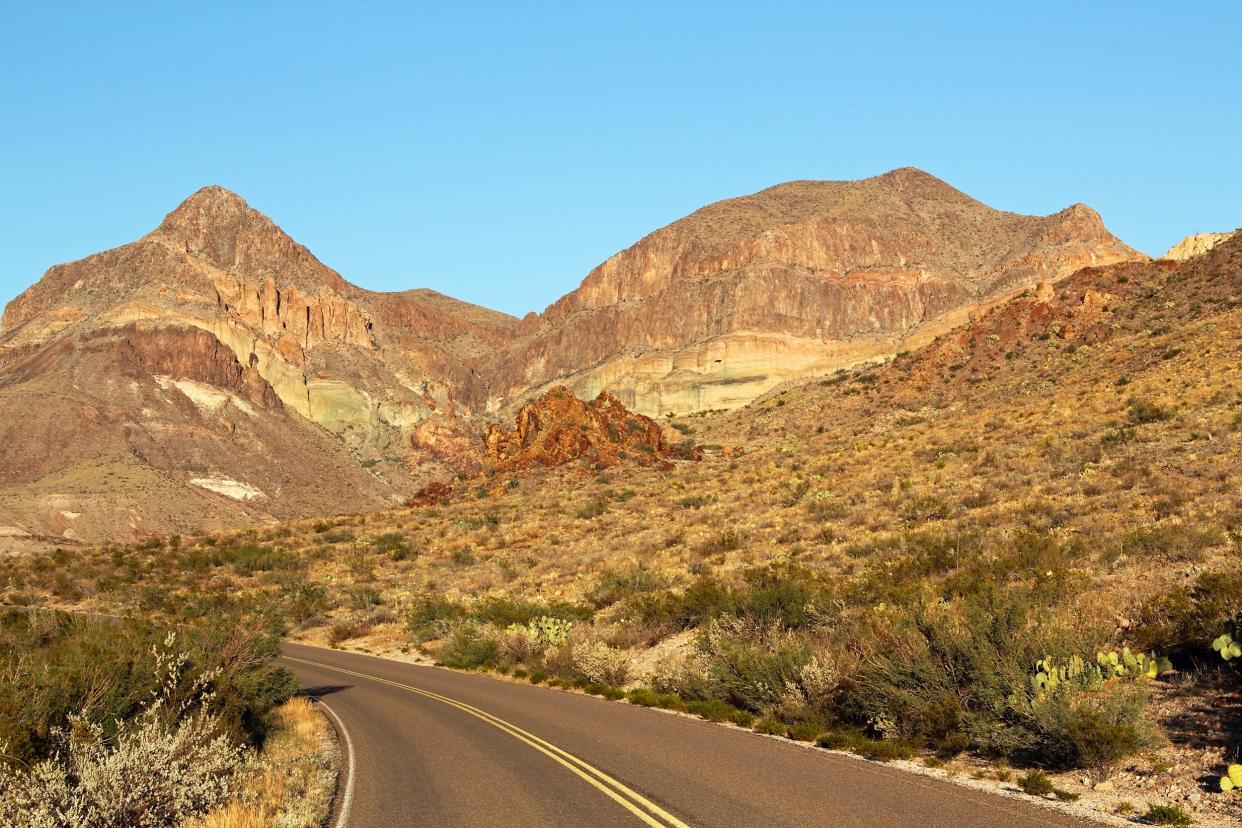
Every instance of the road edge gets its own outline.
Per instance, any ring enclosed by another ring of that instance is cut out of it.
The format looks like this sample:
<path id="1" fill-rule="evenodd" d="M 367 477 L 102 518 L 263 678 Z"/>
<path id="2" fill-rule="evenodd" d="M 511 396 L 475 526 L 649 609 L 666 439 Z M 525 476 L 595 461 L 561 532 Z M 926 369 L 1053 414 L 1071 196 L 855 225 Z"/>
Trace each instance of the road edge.
<path id="1" fill-rule="evenodd" d="M 327 828 L 347 828 L 353 800 L 356 771 L 355 756 L 352 740 L 347 729 L 335 712 L 322 699 L 314 698 L 314 702 L 326 715 L 335 735 L 336 749 L 338 764 L 335 787 L 332 798 L 332 804 L 323 824 Z M 342 775 L 345 781 L 342 785 Z"/>
<path id="2" fill-rule="evenodd" d="M 596 698 L 603 702 L 621 703 L 691 720 L 760 738 L 773 740 L 794 748 L 847 759 L 871 767 L 877 767 L 950 784 L 956 788 L 1067 815 L 1095 825 L 1134 826 L 1133 820 L 1080 805 L 1027 795 L 1015 786 L 1007 788 L 989 784 L 962 775 L 951 775 L 938 768 L 929 767 L 912 760 L 876 761 L 848 751 L 820 747 L 815 744 L 763 733 L 728 722 L 719 722 L 681 711 L 635 705 L 625 699 L 610 699 L 585 692 L 577 688 L 534 684 L 504 674 L 448 667 L 424 660 L 406 659 L 351 648 L 333 647 L 286 639 L 287 643 L 325 651 L 366 656 L 394 663 L 436 669 L 458 674 L 484 677 L 500 682 L 540 688 L 546 690 Z M 331 828 L 345 828 L 335 825 Z"/>

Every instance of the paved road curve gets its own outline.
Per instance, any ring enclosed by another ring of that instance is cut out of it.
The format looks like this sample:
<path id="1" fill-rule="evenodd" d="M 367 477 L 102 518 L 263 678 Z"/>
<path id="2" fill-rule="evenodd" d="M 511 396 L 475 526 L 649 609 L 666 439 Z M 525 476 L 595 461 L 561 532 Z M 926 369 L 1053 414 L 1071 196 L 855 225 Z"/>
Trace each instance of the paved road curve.
<path id="1" fill-rule="evenodd" d="M 353 774 L 343 773 L 337 827 L 346 828 L 421 825 L 450 826 L 768 826 L 824 826 L 996 828 L 1053 828 L 1092 825 L 1032 805 L 710 723 L 592 697 L 357 654 L 287 644 L 282 661 L 327 708 L 347 737 Z"/>

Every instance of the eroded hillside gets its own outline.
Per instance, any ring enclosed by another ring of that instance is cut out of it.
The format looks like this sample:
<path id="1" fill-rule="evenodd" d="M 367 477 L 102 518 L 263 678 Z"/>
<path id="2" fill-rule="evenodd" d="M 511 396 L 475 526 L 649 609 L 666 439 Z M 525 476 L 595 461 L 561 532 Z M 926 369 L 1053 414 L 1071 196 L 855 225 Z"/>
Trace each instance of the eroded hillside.
<path id="1" fill-rule="evenodd" d="M 629 409 L 652 415 L 736 407 L 787 380 L 819 375 L 917 346 L 1028 287 L 1053 284 L 1081 267 L 1144 258 L 1109 234 L 1097 214 L 1081 204 L 1043 218 L 993 211 L 928 174 L 905 168 L 858 182 L 794 182 L 704 208 L 609 259 L 543 314 L 519 320 L 422 290 L 380 295 L 352 285 L 233 193 L 211 186 L 193 194 L 142 240 L 53 269 L 8 306 L 0 323 L 0 416 L 10 441 L 0 453 L 0 546 L 131 540 L 167 533 L 219 529 L 308 515 L 370 510 L 403 502 L 428 483 L 479 469 L 487 459 L 486 427 L 560 384 L 587 400 L 605 391 Z"/>

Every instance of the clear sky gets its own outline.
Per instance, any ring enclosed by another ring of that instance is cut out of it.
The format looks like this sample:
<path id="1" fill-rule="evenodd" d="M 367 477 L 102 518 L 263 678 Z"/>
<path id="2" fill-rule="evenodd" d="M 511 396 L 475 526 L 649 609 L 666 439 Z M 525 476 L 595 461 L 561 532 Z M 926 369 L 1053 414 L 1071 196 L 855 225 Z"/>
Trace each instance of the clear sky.
<path id="1" fill-rule="evenodd" d="M 592 266 L 651 231 L 707 203 L 794 178 L 854 179 L 909 165 L 921 167 L 996 208 L 1046 215 L 1079 200 L 1094 206 L 1123 241 L 1158 254 L 1187 233 L 1242 226 L 1242 3 L 1074 3 L 898 4 L 621 2 L 523 3 L 52 3 L 3 0 L 0 14 L 0 303 L 40 277 L 46 267 L 138 238 L 195 189 L 215 182 L 238 192 L 347 278 L 373 290 L 427 287 L 515 314 L 541 308 L 579 283 Z"/>

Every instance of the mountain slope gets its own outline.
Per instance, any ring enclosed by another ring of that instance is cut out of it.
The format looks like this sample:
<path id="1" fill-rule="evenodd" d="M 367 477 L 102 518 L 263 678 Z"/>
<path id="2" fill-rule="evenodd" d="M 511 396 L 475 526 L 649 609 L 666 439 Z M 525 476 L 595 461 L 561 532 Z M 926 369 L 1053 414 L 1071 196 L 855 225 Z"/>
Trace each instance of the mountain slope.
<path id="1" fill-rule="evenodd" d="M 0 323 L 0 415 L 12 440 L 0 456 L 0 522 L 33 533 L 84 539 L 121 538 L 143 533 L 234 525 L 272 517 L 373 508 L 402 499 L 426 479 L 446 472 L 434 459 L 419 465 L 410 445 L 414 426 L 430 417 L 469 414 L 457 397 L 472 395 L 469 361 L 505 342 L 516 320 L 424 290 L 381 295 L 355 288 L 236 195 L 213 186 L 192 195 L 153 232 L 134 243 L 54 268 L 7 307 Z M 144 481 L 128 488 L 121 478 Z"/>
<path id="2" fill-rule="evenodd" d="M 500 356 L 492 386 L 493 407 L 554 381 L 565 383 L 586 397 L 605 389 L 642 413 L 683 412 L 741 405 L 784 380 L 817 374 L 912 347 L 965 320 L 978 306 L 1038 283 L 1055 281 L 1084 266 L 1146 258 L 1111 236 L 1095 212 L 1080 204 L 1044 218 L 995 211 L 920 170 L 902 169 L 862 181 L 798 181 L 709 206 L 651 235 L 597 267 L 578 288 L 520 326 L 525 338 Z"/>
<path id="3" fill-rule="evenodd" d="M 856 182 L 793 182 L 705 207 L 612 257 L 541 315 L 520 320 L 424 290 L 379 294 L 353 286 L 238 196 L 217 186 L 192 194 L 150 234 L 130 244 L 54 268 L 9 305 L 0 319 L 0 410 L 14 442 L 0 454 L 0 531 L 98 540 L 316 513 L 370 509 L 402 501 L 428 482 L 477 468 L 486 456 L 483 435 L 487 424 L 561 383 L 585 399 L 607 390 L 629 409 L 652 414 L 740 406 L 783 381 L 822 374 L 917 346 L 1029 286 L 1053 283 L 1082 266 L 1143 258 L 1110 235 L 1094 212 L 1080 204 L 1043 219 L 994 211 L 920 170 L 904 169 Z M 140 492 L 117 484 L 115 467 L 149 482 Z M 76 435 L 52 451 L 39 449 L 61 433 Z"/>

